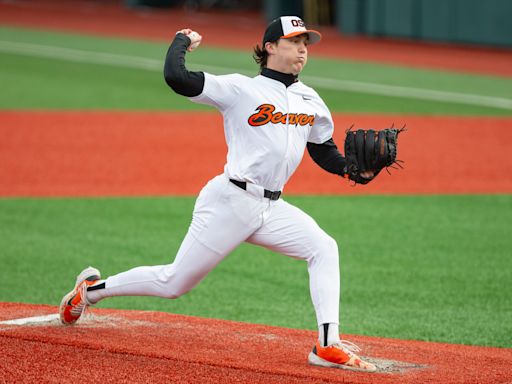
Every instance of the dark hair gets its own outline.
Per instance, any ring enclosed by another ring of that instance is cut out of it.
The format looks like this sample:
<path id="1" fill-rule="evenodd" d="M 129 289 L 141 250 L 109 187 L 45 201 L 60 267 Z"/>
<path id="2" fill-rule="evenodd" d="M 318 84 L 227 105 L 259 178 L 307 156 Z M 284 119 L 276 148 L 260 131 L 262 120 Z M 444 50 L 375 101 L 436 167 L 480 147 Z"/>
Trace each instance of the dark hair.
<path id="1" fill-rule="evenodd" d="M 260 65 L 260 70 L 266 67 L 268 58 L 268 53 L 264 46 L 262 48 L 258 43 L 254 48 L 254 52 L 253 57 L 256 62 L 256 63 Z"/>

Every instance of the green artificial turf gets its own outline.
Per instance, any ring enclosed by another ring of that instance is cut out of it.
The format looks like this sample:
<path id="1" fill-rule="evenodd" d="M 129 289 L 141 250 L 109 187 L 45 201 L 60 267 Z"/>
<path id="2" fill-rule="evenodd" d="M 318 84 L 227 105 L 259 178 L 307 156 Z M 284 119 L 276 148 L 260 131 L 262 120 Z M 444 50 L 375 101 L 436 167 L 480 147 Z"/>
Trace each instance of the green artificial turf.
<path id="1" fill-rule="evenodd" d="M 510 257 L 512 242 L 509 232 L 512 215 L 512 195 L 489 196 L 441 196 L 287 197 L 290 201 L 312 215 L 324 229 L 336 239 L 340 247 L 342 285 L 341 330 L 346 333 L 507 347 L 512 347 L 512 261 Z M 76 273 L 89 264 L 97 267 L 107 276 L 140 265 L 170 264 L 188 226 L 194 199 L 189 197 L 153 198 L 28 199 L 0 199 L 0 263 L 2 270 L 0 301 L 58 304 L 62 295 L 73 286 Z M 154 310 L 305 329 L 315 329 L 315 316 L 310 302 L 306 264 L 251 245 L 242 245 L 223 262 L 192 292 L 176 300 L 142 297 L 114 298 L 103 301 L 99 307 Z"/>
<path id="2" fill-rule="evenodd" d="M 507 347 L 512 347 L 512 273 L 510 225 L 512 217 L 512 195 L 495 196 L 437 196 L 291 197 L 287 198 L 308 212 L 338 241 L 341 252 L 342 287 L 341 328 L 343 332 L 381 336 Z M 194 198 L 160 198 L 0 199 L 0 301 L 58 304 L 62 295 L 72 287 L 76 273 L 89 264 L 96 266 L 107 276 L 136 266 L 171 263 L 189 224 Z M 162 67 L 168 43 L 98 37 L 15 28 L 0 27 L 0 109 L 72 109 L 171 110 L 208 109 L 173 93 L 163 82 Z M 306 264 L 254 246 L 242 245 L 222 263 L 193 291 L 177 300 L 137 297 L 108 299 L 99 307 L 155 310 L 315 330 L 315 318 L 309 296 Z M 319 92 L 333 112 L 407 113 L 471 115 L 512 115 L 512 109 L 349 91 L 338 85 L 350 82 L 415 88 L 512 100 L 512 79 L 314 57 L 312 46 L 312 56 L 301 78 Z M 218 74 L 236 72 L 252 75 L 256 73 L 250 50 L 242 51 L 212 48 L 205 45 L 187 57 L 188 67 Z"/>
<path id="3" fill-rule="evenodd" d="M 0 95 L 0 109 L 112 109 L 179 110 L 207 108 L 192 103 L 185 98 L 174 94 L 164 82 L 162 72 L 164 59 L 168 44 L 136 40 L 105 38 L 13 28 L 0 27 L 0 81 L 2 88 Z M 314 57 L 314 46 L 311 50 L 312 57 L 301 77 L 305 83 L 314 87 L 325 100 L 332 111 L 356 112 L 489 115 L 512 115 L 512 79 L 480 75 L 459 74 L 452 72 L 414 69 L 403 67 Z M 186 57 L 190 69 L 203 70 L 218 74 L 236 72 L 252 75 L 256 74 L 257 68 L 251 57 L 250 47 L 245 51 L 220 49 L 204 46 Z M 503 108 L 433 100 L 368 92 L 356 92 L 347 88 L 347 83 L 354 83 L 378 87 L 380 85 L 447 92 L 475 96 L 478 104 L 479 98 L 490 97 L 508 100 L 509 108 Z"/>

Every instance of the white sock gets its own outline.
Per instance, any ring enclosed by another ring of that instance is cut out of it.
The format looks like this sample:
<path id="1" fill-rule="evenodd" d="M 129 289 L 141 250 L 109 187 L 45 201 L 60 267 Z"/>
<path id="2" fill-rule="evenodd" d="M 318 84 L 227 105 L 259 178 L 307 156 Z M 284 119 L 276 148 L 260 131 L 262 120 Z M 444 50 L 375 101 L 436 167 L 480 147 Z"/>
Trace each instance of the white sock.
<path id="1" fill-rule="evenodd" d="M 86 298 L 87 302 L 91 304 L 95 304 L 102 299 L 106 297 L 107 297 L 107 295 L 105 287 L 105 281 L 107 280 L 98 280 L 96 283 L 86 289 Z M 102 285 L 101 289 L 97 286 L 99 286 Z M 98 289 L 94 289 L 93 287 L 95 287 Z M 91 288 L 94 290 L 88 290 Z"/>
<path id="2" fill-rule="evenodd" d="M 326 323 L 319 326 L 319 341 L 321 346 L 325 347 L 333 344 L 340 341 L 339 330 L 339 324 L 335 323 Z"/>

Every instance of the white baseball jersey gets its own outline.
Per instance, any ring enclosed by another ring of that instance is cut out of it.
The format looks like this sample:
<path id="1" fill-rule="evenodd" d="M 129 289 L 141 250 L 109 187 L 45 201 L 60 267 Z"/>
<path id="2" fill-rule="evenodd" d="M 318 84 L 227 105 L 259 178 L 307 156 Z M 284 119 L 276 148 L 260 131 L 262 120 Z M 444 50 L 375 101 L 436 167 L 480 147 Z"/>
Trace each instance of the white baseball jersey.
<path id="1" fill-rule="evenodd" d="M 330 139 L 333 133 L 333 123 L 331 115 L 324 102 L 314 90 L 299 81 L 287 87 L 279 81 L 260 75 L 252 78 L 238 74 L 218 76 L 205 73 L 204 89 L 200 95 L 190 98 L 192 101 L 215 106 L 223 114 L 224 122 L 225 136 L 228 147 L 227 163 L 225 167 L 225 174 L 230 178 L 255 184 L 272 191 L 283 190 L 284 185 L 296 169 L 302 158 L 307 142 L 320 144 Z"/>
<path id="2" fill-rule="evenodd" d="M 216 106 L 223 115 L 228 153 L 224 173 L 213 178 L 204 186 L 196 200 L 191 224 L 172 264 L 137 267 L 107 278 L 102 289 L 87 292 L 87 299 L 92 303 L 111 296 L 147 295 L 176 299 L 191 290 L 219 263 L 242 242 L 254 244 L 306 262 L 310 281 L 310 292 L 321 334 L 333 335 L 331 342 L 339 340 L 338 326 L 331 326 L 325 331 L 325 324 L 338 324 L 340 295 L 339 258 L 337 243 L 309 215 L 281 198 L 277 199 L 266 198 L 263 190 L 280 191 L 301 161 L 307 142 L 321 144 L 331 139 L 333 132 L 332 117 L 325 104 L 315 91 L 299 81 L 287 86 L 277 78 L 288 84 L 292 76 L 265 69 L 274 78 L 261 75 L 251 78 L 237 74 L 217 76 L 206 73 L 197 73 L 187 74 L 182 65 L 185 52 L 191 41 L 182 34 L 177 34 L 168 52 L 164 72 L 168 85 L 179 94 L 190 96 L 192 101 Z M 317 32 L 306 30 L 300 18 L 284 17 L 272 23 L 265 36 L 271 39 L 305 32 L 320 36 Z M 244 188 L 228 179 L 247 182 Z"/>

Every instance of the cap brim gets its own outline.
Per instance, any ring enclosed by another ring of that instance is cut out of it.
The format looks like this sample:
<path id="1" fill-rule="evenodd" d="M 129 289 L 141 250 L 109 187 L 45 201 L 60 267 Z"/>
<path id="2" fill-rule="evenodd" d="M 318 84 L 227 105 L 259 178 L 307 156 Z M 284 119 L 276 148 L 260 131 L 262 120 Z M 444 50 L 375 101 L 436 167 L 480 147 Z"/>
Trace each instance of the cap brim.
<path id="1" fill-rule="evenodd" d="M 315 30 L 306 30 L 302 31 L 297 31 L 280 37 L 285 39 L 304 34 L 308 34 L 308 44 L 315 44 L 319 42 L 320 41 L 322 37 L 321 33 Z"/>

